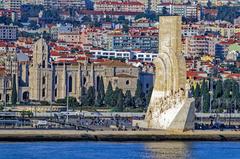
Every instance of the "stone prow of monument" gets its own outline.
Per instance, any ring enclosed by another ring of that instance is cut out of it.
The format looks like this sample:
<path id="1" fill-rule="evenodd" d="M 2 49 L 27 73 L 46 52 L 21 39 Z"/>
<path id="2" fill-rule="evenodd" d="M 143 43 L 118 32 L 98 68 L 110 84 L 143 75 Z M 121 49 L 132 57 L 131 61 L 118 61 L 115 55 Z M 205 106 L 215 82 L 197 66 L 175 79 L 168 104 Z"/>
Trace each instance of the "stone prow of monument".
<path id="1" fill-rule="evenodd" d="M 182 24 L 180 16 L 164 16 L 160 18 L 159 33 L 159 53 L 157 58 L 155 58 L 154 63 L 156 68 L 155 75 L 155 81 L 153 90 L 147 113 L 144 122 L 139 122 L 139 126 L 155 129 L 178 130 L 184 131 L 194 129 L 194 109 L 194 99 L 188 97 L 188 92 L 190 88 L 186 78 L 186 65 L 185 60 L 181 52 L 182 39 L 181 34 L 181 28 Z"/>

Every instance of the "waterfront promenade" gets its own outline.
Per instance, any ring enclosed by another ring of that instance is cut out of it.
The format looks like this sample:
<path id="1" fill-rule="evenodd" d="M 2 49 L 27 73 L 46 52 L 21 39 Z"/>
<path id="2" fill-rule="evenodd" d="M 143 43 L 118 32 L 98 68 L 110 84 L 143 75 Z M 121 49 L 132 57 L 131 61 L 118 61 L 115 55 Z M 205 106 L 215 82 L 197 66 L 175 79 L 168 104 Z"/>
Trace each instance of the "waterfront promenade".
<path id="1" fill-rule="evenodd" d="M 0 130 L 0 141 L 156 141 L 173 140 L 177 141 L 178 140 L 201 141 L 240 141 L 240 131 L 234 131 L 228 130 L 224 131 L 214 130 L 208 130 L 200 131 L 202 130 L 182 132 L 174 131 L 161 131 L 157 130 L 145 131 L 96 131 L 92 132 L 88 131 L 66 130 L 16 130 Z"/>

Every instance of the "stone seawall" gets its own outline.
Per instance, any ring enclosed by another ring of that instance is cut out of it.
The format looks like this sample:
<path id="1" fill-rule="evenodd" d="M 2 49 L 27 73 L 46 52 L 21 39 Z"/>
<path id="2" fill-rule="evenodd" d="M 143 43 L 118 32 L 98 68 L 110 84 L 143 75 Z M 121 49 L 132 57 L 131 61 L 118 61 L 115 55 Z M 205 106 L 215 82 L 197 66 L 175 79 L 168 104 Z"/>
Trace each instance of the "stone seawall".
<path id="1" fill-rule="evenodd" d="M 240 141 L 240 131 L 196 131 L 180 132 L 158 131 L 104 131 L 88 132 L 84 131 L 66 130 L 0 130 L 0 141 L 40 141 L 162 141 L 166 140 L 181 141 Z"/>

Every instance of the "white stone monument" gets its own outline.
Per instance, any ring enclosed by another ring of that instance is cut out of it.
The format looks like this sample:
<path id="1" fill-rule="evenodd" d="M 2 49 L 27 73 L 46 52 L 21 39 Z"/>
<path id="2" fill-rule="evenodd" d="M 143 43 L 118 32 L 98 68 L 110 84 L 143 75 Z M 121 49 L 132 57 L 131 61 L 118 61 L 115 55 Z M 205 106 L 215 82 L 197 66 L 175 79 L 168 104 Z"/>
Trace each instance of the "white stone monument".
<path id="1" fill-rule="evenodd" d="M 194 98 L 188 98 L 188 92 L 190 87 L 186 79 L 186 65 L 184 57 L 182 56 L 181 49 L 182 42 L 181 41 L 181 16 L 165 16 L 160 18 L 159 33 L 159 54 L 157 58 L 155 58 L 154 63 L 156 68 L 155 75 L 155 81 L 153 90 L 150 102 L 146 116 L 144 122 L 139 122 L 139 126 L 154 129 L 181 130 L 181 131 L 190 130 L 194 129 L 194 109 Z"/>

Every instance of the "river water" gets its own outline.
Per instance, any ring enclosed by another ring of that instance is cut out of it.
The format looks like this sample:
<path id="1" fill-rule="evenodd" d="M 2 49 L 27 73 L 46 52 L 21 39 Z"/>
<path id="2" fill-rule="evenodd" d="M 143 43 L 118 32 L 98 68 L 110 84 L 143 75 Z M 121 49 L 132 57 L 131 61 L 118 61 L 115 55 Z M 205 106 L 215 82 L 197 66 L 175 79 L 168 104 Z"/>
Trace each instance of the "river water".
<path id="1" fill-rule="evenodd" d="M 240 142 L 167 142 L 134 142 L 130 143 L 126 142 L 115 143 L 109 142 L 34 142 L 12 143 L 0 143 L 0 159 L 176 159 L 233 159 L 240 159 Z"/>

